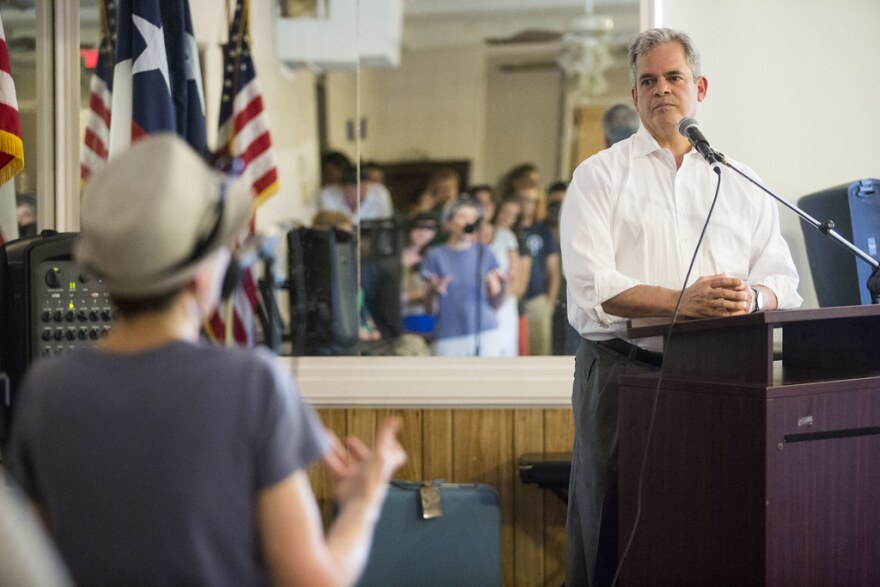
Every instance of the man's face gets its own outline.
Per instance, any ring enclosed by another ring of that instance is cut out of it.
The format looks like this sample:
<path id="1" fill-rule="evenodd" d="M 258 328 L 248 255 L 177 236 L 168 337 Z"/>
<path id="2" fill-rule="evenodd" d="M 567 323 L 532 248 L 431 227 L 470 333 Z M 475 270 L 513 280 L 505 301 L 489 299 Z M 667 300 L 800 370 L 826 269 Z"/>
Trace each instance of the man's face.
<path id="1" fill-rule="evenodd" d="M 437 181 L 434 186 L 434 195 L 437 202 L 442 203 L 450 202 L 459 195 L 459 188 L 458 181 L 453 178 L 444 178 Z"/>
<path id="2" fill-rule="evenodd" d="M 633 101 L 647 130 L 656 138 L 676 133 L 678 125 L 682 118 L 693 116 L 696 111 L 697 103 L 704 99 L 708 83 L 705 77 L 700 77 L 694 80 L 693 73 L 687 63 L 683 46 L 678 41 L 659 45 L 649 52 L 636 58 L 636 85 L 632 90 Z"/>
<path id="3" fill-rule="evenodd" d="M 33 223 L 37 220 L 33 209 L 29 206 L 22 204 L 17 206 L 16 210 L 17 216 L 17 224 L 21 225 L 25 225 Z"/>
<path id="4" fill-rule="evenodd" d="M 363 203 L 367 193 L 367 183 L 362 181 L 360 185 L 360 190 L 358 190 L 358 185 L 355 183 L 347 183 L 343 185 L 343 193 L 344 199 L 348 206 L 352 208 L 357 206 L 358 202 Z"/>

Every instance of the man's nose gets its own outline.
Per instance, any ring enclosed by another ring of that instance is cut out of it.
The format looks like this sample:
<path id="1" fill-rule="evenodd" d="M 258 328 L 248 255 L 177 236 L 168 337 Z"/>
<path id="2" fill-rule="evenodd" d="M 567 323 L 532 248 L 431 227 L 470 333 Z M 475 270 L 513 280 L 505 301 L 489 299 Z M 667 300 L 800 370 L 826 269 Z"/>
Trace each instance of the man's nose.
<path id="1" fill-rule="evenodd" d="M 654 90 L 655 95 L 662 95 L 670 93 L 670 85 L 668 81 L 662 78 L 661 78 L 655 83 Z"/>

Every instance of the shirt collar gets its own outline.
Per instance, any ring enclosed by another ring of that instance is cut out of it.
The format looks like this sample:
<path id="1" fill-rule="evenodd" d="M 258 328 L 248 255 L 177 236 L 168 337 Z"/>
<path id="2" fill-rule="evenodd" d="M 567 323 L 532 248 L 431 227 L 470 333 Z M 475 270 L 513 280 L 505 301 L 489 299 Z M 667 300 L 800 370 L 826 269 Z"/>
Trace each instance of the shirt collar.
<path id="1" fill-rule="evenodd" d="M 640 125 L 638 130 L 633 137 L 631 156 L 633 158 L 645 156 L 654 152 L 662 149 L 656 140 L 647 130 L 644 125 Z"/>
<path id="2" fill-rule="evenodd" d="M 633 136 L 632 148 L 631 153 L 631 158 L 635 158 L 648 155 L 656 151 L 664 150 L 656 140 L 644 126 L 640 125 L 639 129 Z M 692 146 L 689 151 L 685 153 L 685 157 L 700 156 Z"/>

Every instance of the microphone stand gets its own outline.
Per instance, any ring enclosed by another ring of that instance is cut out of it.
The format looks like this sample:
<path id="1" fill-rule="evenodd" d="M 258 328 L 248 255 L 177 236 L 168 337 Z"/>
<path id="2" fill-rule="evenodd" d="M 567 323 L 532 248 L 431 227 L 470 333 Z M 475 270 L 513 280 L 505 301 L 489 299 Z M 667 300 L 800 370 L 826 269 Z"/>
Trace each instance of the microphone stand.
<path id="1" fill-rule="evenodd" d="M 720 162 L 747 180 L 786 207 L 797 214 L 801 219 L 838 244 L 846 249 L 858 258 L 869 264 L 873 269 L 866 285 L 871 297 L 872 304 L 880 304 L 880 263 L 834 230 L 834 222 L 830 219 L 820 222 L 795 205 L 782 198 L 729 162 L 725 155 L 713 149 L 714 154 Z"/>
<path id="2" fill-rule="evenodd" d="M 467 225 L 464 231 L 468 234 L 475 233 L 474 245 L 477 246 L 476 281 L 476 287 L 475 330 L 475 356 L 480 356 L 481 346 L 481 329 L 482 307 L 482 291 L 483 283 L 481 270 L 483 261 L 483 248 L 480 241 L 480 232 L 482 221 L 481 217 L 472 224 Z"/>

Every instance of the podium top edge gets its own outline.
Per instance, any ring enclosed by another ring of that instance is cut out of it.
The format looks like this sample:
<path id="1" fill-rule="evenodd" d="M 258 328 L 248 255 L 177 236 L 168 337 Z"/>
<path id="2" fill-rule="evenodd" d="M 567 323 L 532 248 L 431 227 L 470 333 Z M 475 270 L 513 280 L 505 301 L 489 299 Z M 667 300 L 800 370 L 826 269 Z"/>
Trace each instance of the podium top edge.
<path id="1" fill-rule="evenodd" d="M 880 316 L 880 305 L 859 305 L 834 307 L 767 311 L 731 317 L 696 319 L 677 319 L 673 331 L 678 332 L 689 332 L 735 328 L 754 327 L 777 328 L 792 323 L 828 320 L 875 317 Z M 627 320 L 627 333 L 630 339 L 653 336 L 664 335 L 668 332 L 671 322 L 671 317 L 653 317 Z"/>

